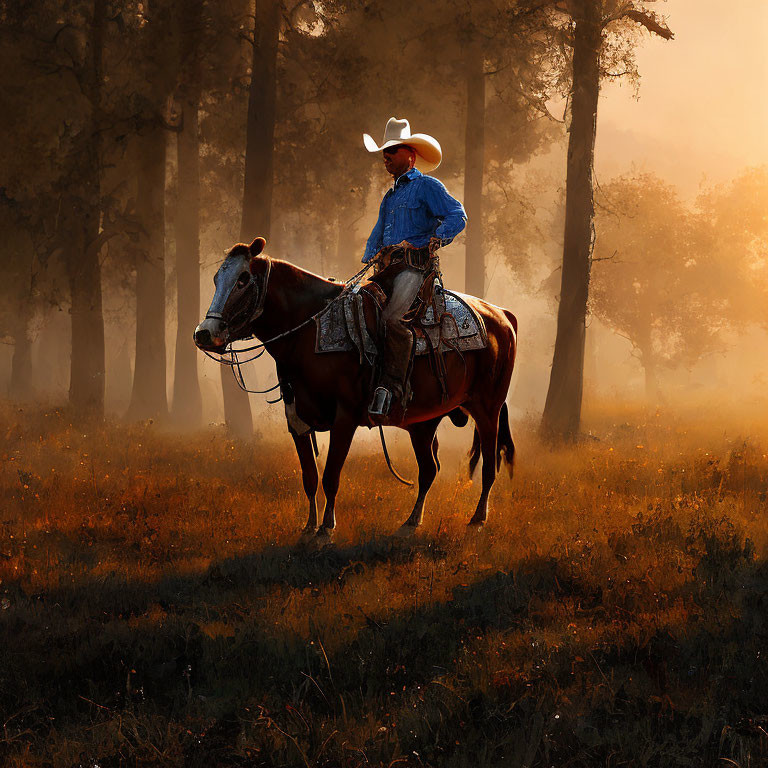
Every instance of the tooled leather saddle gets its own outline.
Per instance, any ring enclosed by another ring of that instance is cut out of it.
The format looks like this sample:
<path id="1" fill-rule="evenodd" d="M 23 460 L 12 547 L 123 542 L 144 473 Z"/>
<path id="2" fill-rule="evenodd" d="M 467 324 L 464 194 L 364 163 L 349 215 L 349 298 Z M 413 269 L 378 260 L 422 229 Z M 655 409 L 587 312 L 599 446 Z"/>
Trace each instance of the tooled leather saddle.
<path id="1" fill-rule="evenodd" d="M 388 298 L 376 281 L 369 281 L 354 288 L 337 301 L 332 302 L 316 319 L 316 353 L 357 351 L 361 362 L 375 365 L 379 350 L 376 342 L 380 316 Z M 414 355 L 432 354 L 435 360 L 447 351 L 465 351 L 484 348 L 487 344 L 487 334 L 483 319 L 470 305 L 468 296 L 448 290 L 436 278 L 429 302 L 414 317 L 411 324 L 415 336 Z M 444 366 L 438 364 L 436 371 Z"/>

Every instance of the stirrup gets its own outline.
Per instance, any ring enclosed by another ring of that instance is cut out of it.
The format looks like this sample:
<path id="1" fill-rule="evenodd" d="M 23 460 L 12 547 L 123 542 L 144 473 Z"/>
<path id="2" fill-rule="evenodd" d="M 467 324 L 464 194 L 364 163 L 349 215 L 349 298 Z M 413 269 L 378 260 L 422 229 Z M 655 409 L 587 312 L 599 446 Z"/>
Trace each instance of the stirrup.
<path id="1" fill-rule="evenodd" d="M 393 396 L 392 391 L 382 386 L 380 386 L 375 389 L 368 411 L 371 415 L 385 417 L 388 415 L 391 408 Z"/>

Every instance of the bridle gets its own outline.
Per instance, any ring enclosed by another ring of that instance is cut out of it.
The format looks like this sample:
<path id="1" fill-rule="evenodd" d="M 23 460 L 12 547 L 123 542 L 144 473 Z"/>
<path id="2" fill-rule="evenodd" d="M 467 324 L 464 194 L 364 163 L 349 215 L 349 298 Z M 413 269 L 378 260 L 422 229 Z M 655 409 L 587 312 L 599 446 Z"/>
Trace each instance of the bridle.
<path id="1" fill-rule="evenodd" d="M 259 318 L 263 314 L 265 303 L 269 279 L 272 267 L 272 260 L 270 256 L 265 256 L 267 265 L 262 288 L 260 292 L 254 291 L 252 295 L 259 298 L 255 301 L 255 306 L 252 307 L 253 299 L 249 300 L 248 305 L 243 309 L 235 313 L 229 322 L 225 320 L 222 312 L 212 312 L 210 311 L 206 314 L 205 319 L 214 319 L 223 322 L 227 325 L 237 327 L 233 321 L 243 315 L 247 315 L 247 319 L 243 324 L 243 326 L 247 325 Z M 253 285 L 255 288 L 255 276 L 249 271 L 250 275 L 248 285 Z"/>
<path id="2" fill-rule="evenodd" d="M 272 261 L 271 257 L 265 254 L 264 258 L 266 261 L 266 269 L 262 284 L 262 288 L 256 305 L 248 321 L 250 323 L 258 319 L 263 313 L 265 305 L 269 281 L 272 268 Z M 251 281 L 255 283 L 255 277 L 251 272 Z"/>

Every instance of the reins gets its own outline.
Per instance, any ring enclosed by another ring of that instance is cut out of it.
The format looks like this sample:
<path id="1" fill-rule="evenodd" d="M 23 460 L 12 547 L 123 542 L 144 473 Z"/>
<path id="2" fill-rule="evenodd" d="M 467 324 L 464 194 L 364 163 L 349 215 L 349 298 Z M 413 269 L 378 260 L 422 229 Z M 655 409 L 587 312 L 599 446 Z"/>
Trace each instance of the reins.
<path id="1" fill-rule="evenodd" d="M 397 471 L 392 464 L 386 444 L 382 425 L 378 425 L 384 456 L 388 467 L 393 476 L 401 483 L 407 486 L 411 487 L 415 484 L 413 482 L 402 477 Z"/>

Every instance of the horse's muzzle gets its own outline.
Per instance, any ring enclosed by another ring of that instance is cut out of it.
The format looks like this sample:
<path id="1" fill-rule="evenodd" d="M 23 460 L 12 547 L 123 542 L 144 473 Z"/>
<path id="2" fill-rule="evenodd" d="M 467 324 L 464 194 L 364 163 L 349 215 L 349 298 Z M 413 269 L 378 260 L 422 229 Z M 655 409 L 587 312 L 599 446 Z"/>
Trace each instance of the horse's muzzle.
<path id="1" fill-rule="evenodd" d="M 224 321 L 218 318 L 206 317 L 197 327 L 194 332 L 194 340 L 197 347 L 205 351 L 218 352 L 223 350 L 226 345 L 228 340 L 227 325 Z"/>

